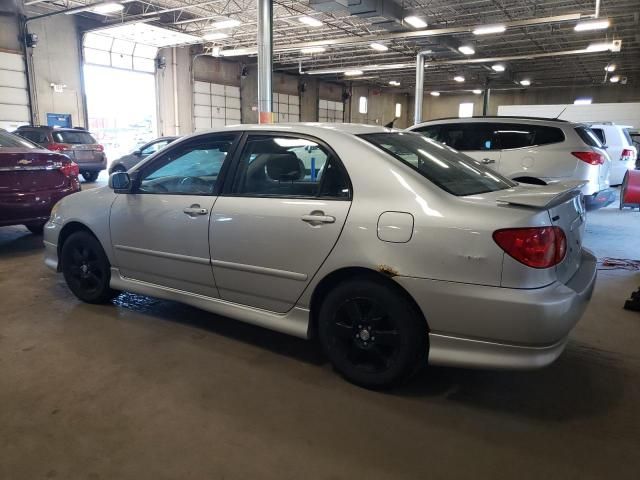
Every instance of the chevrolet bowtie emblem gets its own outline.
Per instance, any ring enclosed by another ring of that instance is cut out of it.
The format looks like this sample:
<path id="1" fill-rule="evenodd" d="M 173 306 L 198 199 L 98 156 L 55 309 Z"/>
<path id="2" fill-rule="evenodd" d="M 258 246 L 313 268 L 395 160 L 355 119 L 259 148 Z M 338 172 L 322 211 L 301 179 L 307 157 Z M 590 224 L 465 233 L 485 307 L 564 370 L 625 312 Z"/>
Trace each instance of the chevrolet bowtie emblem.
<path id="1" fill-rule="evenodd" d="M 22 159 L 17 162 L 20 165 L 28 165 L 32 163 L 32 161 L 27 159 Z"/>

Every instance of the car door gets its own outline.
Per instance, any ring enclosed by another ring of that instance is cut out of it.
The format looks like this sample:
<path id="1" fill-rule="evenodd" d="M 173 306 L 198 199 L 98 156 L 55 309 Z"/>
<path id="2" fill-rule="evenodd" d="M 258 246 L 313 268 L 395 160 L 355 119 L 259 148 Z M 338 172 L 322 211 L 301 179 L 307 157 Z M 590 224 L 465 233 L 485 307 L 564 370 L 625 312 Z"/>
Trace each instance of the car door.
<path id="1" fill-rule="evenodd" d="M 493 170 L 500 171 L 501 167 L 501 154 L 495 133 L 495 129 L 491 123 L 484 123 L 472 122 L 466 123 L 462 122 L 460 123 L 450 123 L 441 125 L 440 137 L 443 139 L 440 141 L 473 158 L 480 163 L 487 166 Z"/>
<path id="2" fill-rule="evenodd" d="M 209 237 L 209 221 L 212 209 L 216 200 L 227 156 L 231 153 L 238 135 L 232 134 L 207 134 L 177 144 L 132 173 L 134 184 L 133 193 L 118 195 L 111 209 L 110 224 L 112 244 L 121 274 L 129 278 L 212 297 L 218 297 L 210 262 Z"/>
<path id="3" fill-rule="evenodd" d="M 233 302 L 277 312 L 285 312 L 291 309 L 331 251 L 339 237 L 351 204 L 351 188 L 346 171 L 333 151 L 317 139 L 300 135 L 264 132 L 247 134 L 233 167 L 234 175 L 225 182 L 224 192 L 216 201 L 210 227 L 211 253 L 214 274 L 221 298 Z"/>

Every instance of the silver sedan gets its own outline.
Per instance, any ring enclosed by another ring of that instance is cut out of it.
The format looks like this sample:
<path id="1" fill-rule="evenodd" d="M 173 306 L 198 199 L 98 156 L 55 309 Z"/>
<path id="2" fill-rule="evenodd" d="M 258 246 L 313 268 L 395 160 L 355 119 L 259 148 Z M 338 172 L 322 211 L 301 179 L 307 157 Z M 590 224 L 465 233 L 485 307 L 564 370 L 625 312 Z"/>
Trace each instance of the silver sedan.
<path id="1" fill-rule="evenodd" d="M 349 381 L 377 389 L 400 382 L 425 363 L 482 368 L 531 368 L 545 366 L 560 356 L 570 331 L 584 312 L 596 279 L 596 259 L 582 247 L 585 214 L 578 183 L 548 186 L 520 186 L 449 147 L 416 134 L 365 125 L 283 124 L 234 126 L 181 138 L 127 172 L 113 173 L 108 186 L 75 194 L 58 202 L 45 229 L 46 265 L 62 273 L 72 293 L 87 303 L 107 302 L 123 290 L 182 302 L 222 315 L 303 338 L 317 338 L 335 368 Z"/>

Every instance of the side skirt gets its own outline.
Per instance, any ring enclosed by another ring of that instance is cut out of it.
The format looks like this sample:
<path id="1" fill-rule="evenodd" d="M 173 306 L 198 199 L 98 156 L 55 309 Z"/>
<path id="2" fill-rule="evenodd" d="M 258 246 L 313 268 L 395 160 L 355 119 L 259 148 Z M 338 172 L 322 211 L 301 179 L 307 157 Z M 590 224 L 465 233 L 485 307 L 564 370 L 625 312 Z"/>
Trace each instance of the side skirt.
<path id="1" fill-rule="evenodd" d="M 280 314 L 267 311 L 218 299 L 158 285 L 128 278 L 122 276 L 117 268 L 111 268 L 111 277 L 110 286 L 117 290 L 129 291 L 140 294 L 184 303 L 206 311 L 290 335 L 305 339 L 309 338 L 308 332 L 310 313 L 308 309 L 295 307 L 285 314 Z"/>

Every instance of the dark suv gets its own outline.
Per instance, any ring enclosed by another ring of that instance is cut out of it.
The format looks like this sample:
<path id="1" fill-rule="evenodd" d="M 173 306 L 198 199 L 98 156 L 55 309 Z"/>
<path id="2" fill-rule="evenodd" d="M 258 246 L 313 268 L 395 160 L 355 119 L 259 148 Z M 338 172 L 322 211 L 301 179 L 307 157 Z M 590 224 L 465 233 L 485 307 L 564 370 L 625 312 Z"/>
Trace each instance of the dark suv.
<path id="1" fill-rule="evenodd" d="M 21 126 L 14 133 L 47 149 L 65 154 L 77 164 L 84 179 L 88 182 L 95 182 L 101 170 L 105 170 L 107 166 L 106 156 L 103 148 L 88 131 L 82 128 L 60 128 L 45 126 Z"/>

